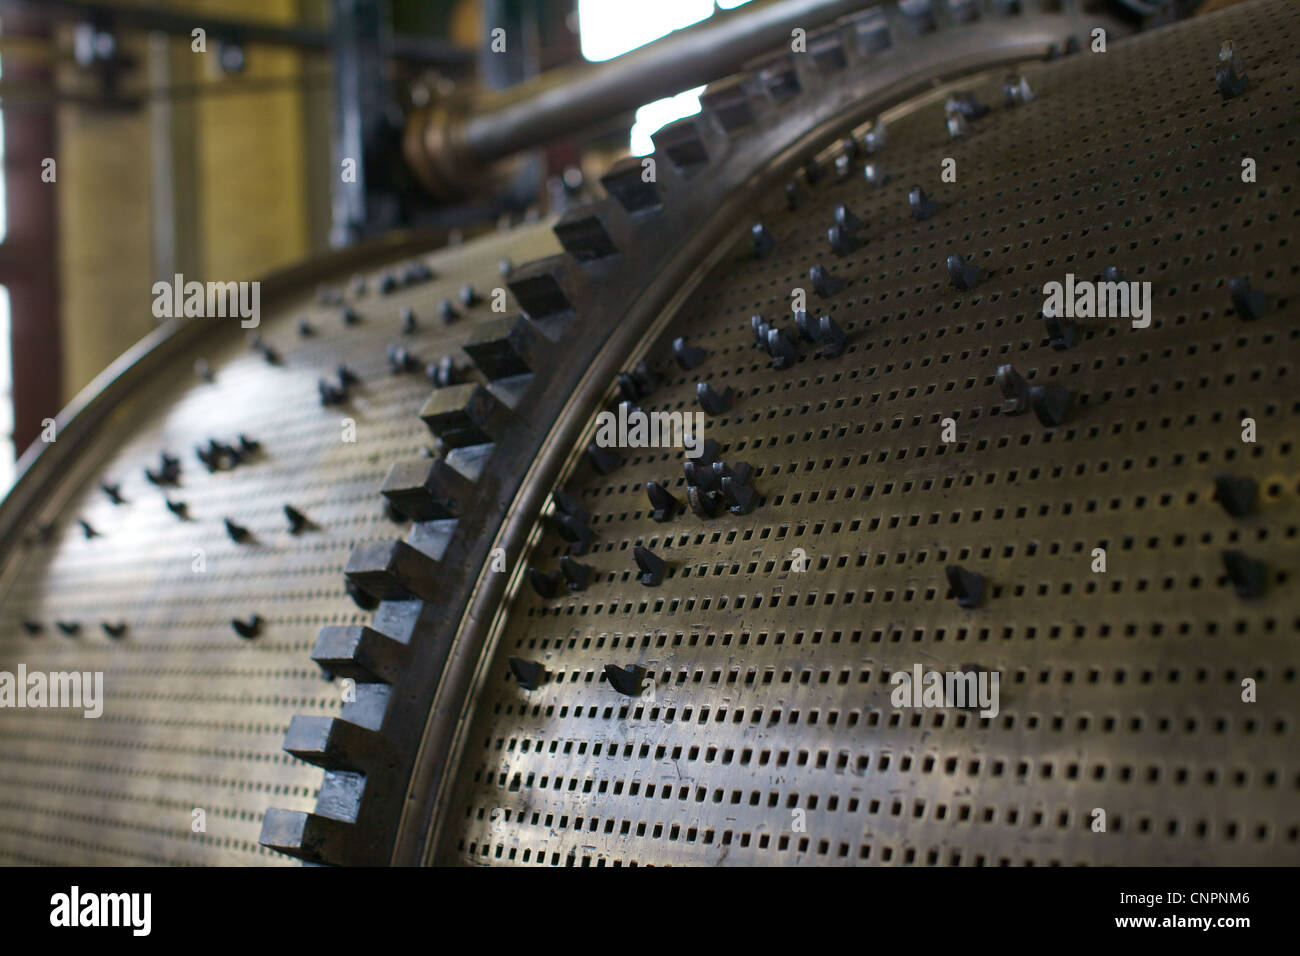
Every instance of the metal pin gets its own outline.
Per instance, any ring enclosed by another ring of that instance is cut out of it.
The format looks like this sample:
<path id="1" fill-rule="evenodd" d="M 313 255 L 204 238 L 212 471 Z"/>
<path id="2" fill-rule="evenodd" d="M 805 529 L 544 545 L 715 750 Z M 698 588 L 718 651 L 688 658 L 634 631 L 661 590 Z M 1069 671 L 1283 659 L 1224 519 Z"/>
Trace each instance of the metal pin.
<path id="1" fill-rule="evenodd" d="M 948 97 L 945 103 L 945 111 L 949 113 L 958 113 L 970 120 L 975 120 L 987 115 L 990 109 L 980 103 L 975 93 L 967 92 L 952 95 Z"/>
<path id="2" fill-rule="evenodd" d="M 820 263 L 811 267 L 809 275 L 815 291 L 823 298 L 830 298 L 839 292 L 843 285 L 843 281 L 828 273 Z"/>
<path id="3" fill-rule="evenodd" d="M 854 171 L 853 164 L 853 158 L 847 154 L 841 154 L 835 157 L 834 164 L 836 181 L 841 183 L 846 182 L 852 177 Z"/>
<path id="4" fill-rule="evenodd" d="M 749 513 L 753 508 L 757 499 L 755 489 L 739 476 L 724 476 L 720 482 L 723 497 L 728 508 L 732 514 L 741 515 Z"/>
<path id="5" fill-rule="evenodd" d="M 798 335 L 801 340 L 809 342 L 816 342 L 818 335 L 816 320 L 809 317 L 807 311 L 799 311 L 795 313 L 795 324 Z"/>
<path id="6" fill-rule="evenodd" d="M 451 355 L 445 355 L 436 362 L 430 363 L 425 367 L 425 375 L 436 387 L 443 388 L 455 384 L 455 368 Z"/>
<path id="7" fill-rule="evenodd" d="M 325 407 L 341 404 L 346 400 L 346 395 L 345 391 L 322 378 L 318 380 L 318 390 L 320 403 Z"/>
<path id="8" fill-rule="evenodd" d="M 877 120 L 864 136 L 863 143 L 866 153 L 871 155 L 877 152 L 887 144 L 887 129 L 881 120 Z"/>
<path id="9" fill-rule="evenodd" d="M 863 224 L 848 208 L 846 205 L 841 204 L 836 207 L 833 214 L 835 222 L 846 234 L 851 235 L 855 234 L 862 228 Z"/>
<path id="10" fill-rule="evenodd" d="M 1072 400 L 1072 394 L 1068 389 L 1058 386 L 1032 386 L 1029 392 L 1029 403 L 1041 423 L 1047 427 L 1054 427 L 1063 423 L 1068 416 Z"/>
<path id="11" fill-rule="evenodd" d="M 734 390 L 729 386 L 724 386 L 724 390 L 720 393 L 714 390 L 708 382 L 699 382 L 696 387 L 697 399 L 700 406 L 709 416 L 715 416 L 725 413 L 732 405 L 735 395 Z"/>
<path id="12" fill-rule="evenodd" d="M 1009 364 L 998 366 L 996 374 L 996 381 L 1004 397 L 1001 409 L 1003 414 L 1014 415 L 1021 414 L 1027 410 L 1029 399 L 1029 386 L 1026 380 Z"/>
<path id="13" fill-rule="evenodd" d="M 775 241 L 762 222 L 755 222 L 751 228 L 751 239 L 754 255 L 759 258 L 765 257 L 775 245 Z"/>
<path id="14" fill-rule="evenodd" d="M 953 254 L 947 257 L 946 264 L 953 286 L 960 290 L 966 291 L 974 288 L 978 283 L 980 276 L 980 270 L 978 266 L 966 262 L 962 256 Z"/>
<path id="15" fill-rule="evenodd" d="M 1214 475 L 1215 489 L 1212 499 L 1220 504 L 1228 514 L 1234 517 L 1246 517 L 1255 511 L 1258 498 L 1258 484 L 1250 477 L 1238 477 L 1226 474 Z"/>
<path id="16" fill-rule="evenodd" d="M 846 332 L 828 315 L 822 315 L 818 322 L 818 337 L 823 346 L 819 354 L 821 358 L 835 358 L 842 354 L 846 345 Z"/>
<path id="17" fill-rule="evenodd" d="M 563 579 L 561 574 L 558 570 L 549 574 L 544 574 L 536 568 L 530 567 L 527 572 L 527 577 L 530 585 L 537 594 L 544 599 L 551 599 L 557 594 L 559 586 Z"/>
<path id="18" fill-rule="evenodd" d="M 1264 563 L 1236 550 L 1224 550 L 1221 556 L 1227 575 L 1232 582 L 1238 596 L 1246 599 L 1261 597 L 1267 589 L 1268 569 Z"/>
<path id="19" fill-rule="evenodd" d="M 706 358 L 708 353 L 702 348 L 690 346 L 685 337 L 678 337 L 672 341 L 673 354 L 679 366 L 684 370 L 690 370 L 697 366 Z"/>
<path id="20" fill-rule="evenodd" d="M 84 519 L 78 518 L 78 522 L 86 539 L 90 539 L 101 535 Z"/>
<path id="21" fill-rule="evenodd" d="M 660 523 L 669 522 L 680 511 L 681 503 L 668 490 L 656 481 L 647 481 L 645 487 L 652 509 L 650 514 L 653 520 Z"/>
<path id="22" fill-rule="evenodd" d="M 124 636 L 127 626 L 123 620 L 116 623 L 111 623 L 105 620 L 101 625 L 106 634 L 111 638 L 118 639 Z"/>
<path id="23" fill-rule="evenodd" d="M 1230 278 L 1228 285 L 1231 298 L 1234 308 L 1238 316 L 1245 320 L 1253 320 L 1262 316 L 1269 307 L 1269 296 L 1264 292 L 1253 290 L 1247 277 Z"/>
<path id="24" fill-rule="evenodd" d="M 586 554 L 590 549 L 593 533 L 583 520 L 571 515 L 560 513 L 551 516 L 551 520 L 564 540 L 569 542 L 568 553 L 576 555 Z"/>
<path id="25" fill-rule="evenodd" d="M 839 256 L 847 256 L 857 249 L 858 242 L 855 236 L 847 232 L 842 226 L 836 225 L 828 229 L 828 239 L 832 252 Z"/>
<path id="26" fill-rule="evenodd" d="M 1079 324 L 1072 320 L 1068 320 L 1043 312 L 1043 318 L 1050 345 L 1057 350 L 1063 350 L 1073 347 L 1079 332 Z"/>
<path id="27" fill-rule="evenodd" d="M 1033 100 L 1035 96 L 1026 79 L 1023 75 L 1010 75 L 1004 82 L 1004 90 L 1006 106 L 1010 108 L 1027 104 Z"/>
<path id="28" fill-rule="evenodd" d="M 608 475 L 618 468 L 621 464 L 621 460 L 617 453 L 610 449 L 603 448 L 594 443 L 587 445 L 586 455 L 598 473 Z"/>
<path id="29" fill-rule="evenodd" d="M 577 561 L 566 554 L 560 557 L 559 565 L 561 573 L 570 590 L 575 591 L 582 591 L 586 589 L 590 581 L 592 568 Z"/>
<path id="30" fill-rule="evenodd" d="M 979 603 L 982 595 L 983 577 L 977 573 L 968 571 L 958 565 L 950 565 L 945 568 L 945 573 L 951 590 L 959 605 L 965 608 L 975 608 Z"/>
<path id="31" fill-rule="evenodd" d="M 772 328 L 767 331 L 767 350 L 773 358 L 773 367 L 780 369 L 785 369 L 793 366 L 798 359 L 798 352 L 791 340 L 783 330 Z"/>
<path id="32" fill-rule="evenodd" d="M 918 184 L 909 190 L 908 199 L 911 211 L 915 219 L 922 221 L 930 218 L 940 209 L 940 204 L 936 201 L 931 199 Z"/>
<path id="33" fill-rule="evenodd" d="M 945 122 L 947 130 L 951 139 L 961 139 L 966 137 L 969 133 L 969 126 L 966 116 L 962 113 L 956 110 L 948 110 L 945 114 Z"/>
<path id="34" fill-rule="evenodd" d="M 1234 97 L 1244 92 L 1247 86 L 1247 78 L 1244 61 L 1237 53 L 1232 41 L 1226 41 L 1221 45 L 1218 55 L 1218 64 L 1215 78 L 1216 86 L 1225 99 Z"/>
<path id="35" fill-rule="evenodd" d="M 413 309 L 409 307 L 403 307 L 399 313 L 400 327 L 402 334 L 413 334 L 416 330 L 416 319 Z"/>
<path id="36" fill-rule="evenodd" d="M 715 517 L 721 509 L 723 502 L 722 496 L 720 492 L 708 490 L 695 485 L 689 485 L 687 489 L 688 504 L 693 513 L 702 519 L 709 519 Z"/>
<path id="37" fill-rule="evenodd" d="M 641 686 L 646 670 L 637 664 L 622 668 L 612 664 L 605 664 L 604 673 L 612 688 L 619 693 L 631 697 L 638 696 L 641 691 Z"/>
<path id="38" fill-rule="evenodd" d="M 230 518 L 225 518 L 224 521 L 226 531 L 229 537 L 237 543 L 243 543 L 249 539 L 250 533 L 248 529 L 234 522 Z"/>
<path id="39" fill-rule="evenodd" d="M 289 524 L 291 534 L 298 534 L 305 530 L 315 526 L 306 515 L 291 505 L 287 504 L 282 507 Z"/>
<path id="40" fill-rule="evenodd" d="M 662 583 L 666 567 L 665 562 L 650 550 L 638 544 L 634 545 L 633 552 L 634 559 L 640 573 L 639 581 L 646 586 L 657 586 Z"/>
<path id="41" fill-rule="evenodd" d="M 260 634 L 262 627 L 262 618 L 258 615 L 254 614 L 246 622 L 236 618 L 231 620 L 232 627 L 239 636 L 246 639 L 251 639 L 256 637 Z"/>
<path id="42" fill-rule="evenodd" d="M 402 374 L 417 371 L 421 364 L 404 346 L 390 345 L 387 351 L 387 359 L 394 374 Z"/>
<path id="43" fill-rule="evenodd" d="M 507 661 L 509 668 L 517 683 L 525 690 L 535 690 L 545 678 L 545 670 L 542 664 L 538 662 L 527 661 L 517 657 L 510 656 Z"/>

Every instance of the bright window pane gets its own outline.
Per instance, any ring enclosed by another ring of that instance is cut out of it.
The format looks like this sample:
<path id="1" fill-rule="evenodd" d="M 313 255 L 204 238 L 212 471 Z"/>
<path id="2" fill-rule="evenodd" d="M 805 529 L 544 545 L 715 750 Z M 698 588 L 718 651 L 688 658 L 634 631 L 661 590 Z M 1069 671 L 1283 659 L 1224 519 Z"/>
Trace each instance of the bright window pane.
<path id="1" fill-rule="evenodd" d="M 710 16 L 714 8 L 713 0 L 579 0 L 578 7 L 582 55 L 589 61 L 602 61 L 621 55 L 662 37 L 673 31 L 696 23 Z M 635 155 L 645 155 L 654 151 L 650 136 L 661 127 L 673 121 L 700 112 L 699 96 L 703 86 L 652 102 L 638 109 L 630 140 L 630 152 Z M 740 6 L 750 0 L 720 0 L 718 7 L 730 9 Z"/>

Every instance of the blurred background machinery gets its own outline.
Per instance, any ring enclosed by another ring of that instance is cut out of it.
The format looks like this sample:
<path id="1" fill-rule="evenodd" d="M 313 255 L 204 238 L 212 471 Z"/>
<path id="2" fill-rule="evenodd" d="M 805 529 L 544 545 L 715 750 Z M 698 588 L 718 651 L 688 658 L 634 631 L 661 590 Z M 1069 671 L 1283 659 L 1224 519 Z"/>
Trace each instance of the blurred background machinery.
<path id="1" fill-rule="evenodd" d="M 1295 5 L 1017 0 L 756 0 L 746 3 L 290 1 L 130 3 L 0 1 L 0 84 L 7 228 L 0 246 L 0 312 L 18 481 L 0 506 L 0 669 L 103 671 L 108 697 L 97 721 L 73 711 L 0 710 L 0 859 L 21 863 L 931 864 L 1282 863 L 1297 860 L 1296 653 L 1295 348 Z M 623 402 L 650 411 L 708 411 L 709 467 L 685 468 L 680 450 L 593 449 L 593 414 Z M 1000 714 L 891 708 L 889 674 L 918 665 L 1001 673 Z M 1070 273 L 1153 282 L 1152 325 L 1041 314 L 1043 286 Z M 261 321 L 155 319 L 153 283 L 178 275 L 203 281 L 262 280 Z M 790 314 L 793 289 L 807 292 L 809 323 Z"/>

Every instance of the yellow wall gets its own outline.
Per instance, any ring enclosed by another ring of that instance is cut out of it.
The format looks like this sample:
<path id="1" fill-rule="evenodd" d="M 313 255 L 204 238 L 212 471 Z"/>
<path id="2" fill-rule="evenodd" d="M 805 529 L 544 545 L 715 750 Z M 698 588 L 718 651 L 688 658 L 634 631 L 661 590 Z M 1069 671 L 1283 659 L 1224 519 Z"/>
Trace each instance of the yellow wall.
<path id="1" fill-rule="evenodd" d="M 149 106 L 126 112 L 108 112 L 69 103 L 58 110 L 61 319 L 65 402 L 156 324 L 151 311 L 154 275 L 151 179 L 155 172 Z M 306 157 L 302 92 L 293 84 L 245 92 L 170 99 L 179 121 L 193 120 L 192 164 L 179 171 L 179 180 L 192 195 L 194 250 L 182 250 L 181 260 L 192 262 L 199 281 L 249 279 L 307 256 L 310 244 L 304 165 Z M 167 5 L 223 18 L 292 22 L 297 19 L 297 0 L 176 0 Z M 305 59 L 314 76 L 322 76 L 326 61 L 282 48 L 249 47 L 245 76 L 249 79 L 298 75 Z M 188 38 L 172 39 L 172 84 L 213 82 L 237 86 L 242 78 L 222 79 L 216 68 L 216 43 L 209 43 L 206 55 L 191 52 Z M 149 75 L 145 37 L 135 34 L 127 47 L 141 65 L 124 83 L 131 89 L 162 85 Z M 86 88 L 87 80 L 68 65 L 60 70 L 61 88 Z M 332 162 L 326 148 L 312 162 Z"/>

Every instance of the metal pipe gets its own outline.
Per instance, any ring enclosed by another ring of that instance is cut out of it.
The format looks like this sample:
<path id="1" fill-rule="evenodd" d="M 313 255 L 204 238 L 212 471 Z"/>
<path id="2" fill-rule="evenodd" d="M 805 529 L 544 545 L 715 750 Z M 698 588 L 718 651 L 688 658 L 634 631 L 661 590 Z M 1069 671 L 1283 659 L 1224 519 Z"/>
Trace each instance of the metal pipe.
<path id="1" fill-rule="evenodd" d="M 741 8 L 717 13 L 704 22 L 681 30 L 609 61 L 559 68 L 500 92 L 487 94 L 467 108 L 435 104 L 413 115 L 407 143 L 408 157 L 426 185 L 438 192 L 452 191 L 482 170 L 483 165 L 563 135 L 574 133 L 644 104 L 729 75 L 755 56 L 790 43 L 793 29 L 812 30 L 838 18 L 874 4 L 875 0 L 758 0 Z"/>

